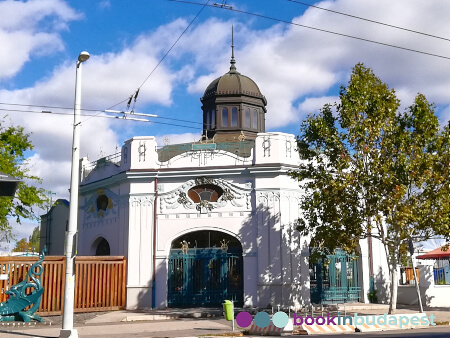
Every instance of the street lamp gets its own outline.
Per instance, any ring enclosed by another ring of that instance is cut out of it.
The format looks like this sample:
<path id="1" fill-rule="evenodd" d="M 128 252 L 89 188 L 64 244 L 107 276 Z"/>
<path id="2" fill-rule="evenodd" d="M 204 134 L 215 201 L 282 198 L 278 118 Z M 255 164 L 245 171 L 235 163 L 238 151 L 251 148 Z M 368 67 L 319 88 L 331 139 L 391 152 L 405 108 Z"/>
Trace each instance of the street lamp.
<path id="1" fill-rule="evenodd" d="M 72 151 L 72 166 L 71 171 L 70 194 L 69 221 L 66 236 L 65 249 L 66 261 L 65 286 L 62 329 L 61 329 L 59 338 L 78 338 L 78 334 L 77 330 L 73 328 L 74 302 L 74 290 L 75 280 L 74 271 L 76 251 L 76 243 L 78 212 L 79 171 L 80 135 L 80 129 L 81 83 L 81 77 L 82 63 L 88 60 L 90 56 L 88 52 L 84 51 L 79 54 L 76 66 L 75 97 L 74 110 L 73 136 Z"/>

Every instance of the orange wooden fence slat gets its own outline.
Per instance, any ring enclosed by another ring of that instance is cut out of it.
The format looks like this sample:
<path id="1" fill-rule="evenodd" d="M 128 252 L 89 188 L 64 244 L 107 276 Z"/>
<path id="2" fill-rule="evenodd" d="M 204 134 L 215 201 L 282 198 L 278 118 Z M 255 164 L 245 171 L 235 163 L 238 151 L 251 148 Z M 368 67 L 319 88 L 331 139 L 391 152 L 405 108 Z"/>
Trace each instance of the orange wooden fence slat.
<path id="1" fill-rule="evenodd" d="M 80 256 L 75 258 L 75 291 L 74 312 L 81 312 L 100 311 L 126 309 L 126 259 L 122 256 L 104 256 L 100 257 L 88 256 Z M 44 288 L 38 313 L 42 315 L 53 315 L 62 314 L 64 303 L 65 271 L 66 262 L 64 256 L 46 256 L 43 264 L 44 270 L 41 276 L 41 284 Z M 5 291 L 26 278 L 27 274 L 33 263 L 37 261 L 39 257 L 10 257 L 2 256 L 0 260 L 0 273 L 8 276 L 8 280 L 0 280 L 0 302 L 6 301 L 8 297 Z M 28 288 L 27 293 L 31 292 L 33 288 Z"/>

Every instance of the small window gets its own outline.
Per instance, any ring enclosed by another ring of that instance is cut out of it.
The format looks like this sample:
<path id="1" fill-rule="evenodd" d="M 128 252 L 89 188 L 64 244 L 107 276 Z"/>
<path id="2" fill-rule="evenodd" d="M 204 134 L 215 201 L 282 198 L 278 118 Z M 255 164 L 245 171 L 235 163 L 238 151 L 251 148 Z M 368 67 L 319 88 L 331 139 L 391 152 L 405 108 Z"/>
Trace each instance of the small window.
<path id="1" fill-rule="evenodd" d="M 97 206 L 97 210 L 101 210 L 106 211 L 106 210 L 108 206 L 108 198 L 107 196 L 103 194 L 98 197 L 96 201 Z"/>
<path id="2" fill-rule="evenodd" d="M 253 112 L 252 123 L 252 127 L 253 129 L 257 129 L 258 127 L 258 111 L 255 109 Z"/>
<path id="3" fill-rule="evenodd" d="M 228 127 L 228 109 L 226 108 L 222 108 L 222 127 Z"/>
<path id="4" fill-rule="evenodd" d="M 245 126 L 246 128 L 250 128 L 251 126 L 250 110 L 248 107 L 245 111 Z"/>
<path id="5" fill-rule="evenodd" d="M 210 113 L 208 113 L 210 112 L 206 113 L 206 129 L 210 129 Z"/>
<path id="6" fill-rule="evenodd" d="M 237 127 L 238 123 L 238 112 L 236 107 L 234 107 L 232 108 L 231 121 L 231 127 Z"/>
<path id="7" fill-rule="evenodd" d="M 212 202 L 217 202 L 218 198 L 223 195 L 223 189 L 218 186 L 210 184 L 206 184 L 202 185 L 199 185 L 192 188 L 188 191 L 188 195 L 192 200 L 195 203 L 200 203 L 200 201 L 207 200 L 205 201 Z"/>
<path id="8" fill-rule="evenodd" d="M 216 125 L 215 120 L 215 110 L 213 110 L 209 113 L 211 114 L 211 129 L 215 129 Z"/>

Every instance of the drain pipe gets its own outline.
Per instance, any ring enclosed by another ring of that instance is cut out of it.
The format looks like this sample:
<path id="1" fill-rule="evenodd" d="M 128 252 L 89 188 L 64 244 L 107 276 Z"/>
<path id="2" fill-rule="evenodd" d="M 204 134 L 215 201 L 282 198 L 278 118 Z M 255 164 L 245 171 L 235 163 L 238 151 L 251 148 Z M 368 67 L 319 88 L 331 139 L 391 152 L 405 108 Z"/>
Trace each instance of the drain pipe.
<path id="1" fill-rule="evenodd" d="M 154 186 L 155 193 L 154 204 L 154 215 L 153 219 L 154 223 L 153 232 L 153 263 L 152 284 L 152 308 L 155 308 L 156 304 L 155 298 L 156 292 L 155 288 L 156 284 L 155 282 L 156 272 L 156 244 L 157 214 L 157 208 L 158 186 L 158 179 L 159 178 L 155 177 Z"/>

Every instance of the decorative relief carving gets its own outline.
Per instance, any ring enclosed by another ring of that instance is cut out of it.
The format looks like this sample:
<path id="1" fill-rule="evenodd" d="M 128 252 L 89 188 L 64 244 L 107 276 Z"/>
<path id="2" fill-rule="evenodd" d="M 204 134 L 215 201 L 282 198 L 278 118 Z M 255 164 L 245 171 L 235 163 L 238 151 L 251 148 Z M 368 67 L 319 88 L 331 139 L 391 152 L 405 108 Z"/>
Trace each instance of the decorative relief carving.
<path id="1" fill-rule="evenodd" d="M 222 191 L 224 191 L 222 196 L 222 200 L 229 201 L 233 200 L 235 197 L 231 192 L 229 188 L 226 188 Z"/>
<path id="2" fill-rule="evenodd" d="M 115 217 L 119 214 L 119 205 L 124 206 L 120 202 L 121 197 L 110 190 L 105 188 L 100 188 L 88 198 L 85 199 L 85 203 L 83 207 L 84 211 L 84 218 L 87 220 L 91 218 L 95 218 L 99 219 Z"/>
<path id="3" fill-rule="evenodd" d="M 210 177 L 200 177 L 195 179 L 195 185 L 211 184 L 215 184 L 214 181 L 214 179 Z"/>
<path id="4" fill-rule="evenodd" d="M 139 162 L 144 162 L 145 160 L 146 152 L 146 148 L 145 141 L 141 141 L 140 140 L 138 149 L 139 157 Z"/>
<path id="5" fill-rule="evenodd" d="M 262 145 L 264 152 L 264 157 L 270 157 L 270 152 L 271 144 L 270 137 L 264 137 L 264 142 L 263 140 Z"/>
<path id="6" fill-rule="evenodd" d="M 211 211 L 214 207 L 209 201 L 203 200 L 199 203 L 197 204 L 196 209 L 201 213 L 207 213 Z"/>
<path id="7" fill-rule="evenodd" d="M 187 195 L 188 190 L 194 186 L 207 184 L 216 185 L 223 189 L 223 193 L 217 202 L 208 202 L 214 209 L 221 208 L 227 205 L 228 202 L 235 207 L 241 207 L 246 204 L 248 210 L 251 206 L 251 201 L 250 188 L 247 187 L 243 188 L 233 185 L 222 179 L 207 177 L 200 177 L 189 181 L 188 181 L 178 188 L 177 189 L 167 193 L 162 193 L 159 195 L 161 200 L 160 207 L 160 212 L 163 213 L 165 209 L 175 209 L 182 205 L 187 210 L 196 208 L 197 210 L 201 210 L 202 206 L 198 207 L 198 203 L 194 203 Z"/>
<path id="8" fill-rule="evenodd" d="M 286 157 L 292 157 L 292 142 L 286 138 Z"/>
<path id="9" fill-rule="evenodd" d="M 180 192 L 179 195 L 179 199 L 178 197 L 177 201 L 179 204 L 183 204 L 184 205 L 189 203 L 189 200 L 185 192 Z"/>
<path id="10" fill-rule="evenodd" d="M 131 196 L 130 199 L 130 203 L 133 207 L 142 206 L 149 206 L 153 205 L 154 200 L 154 196 Z"/>

